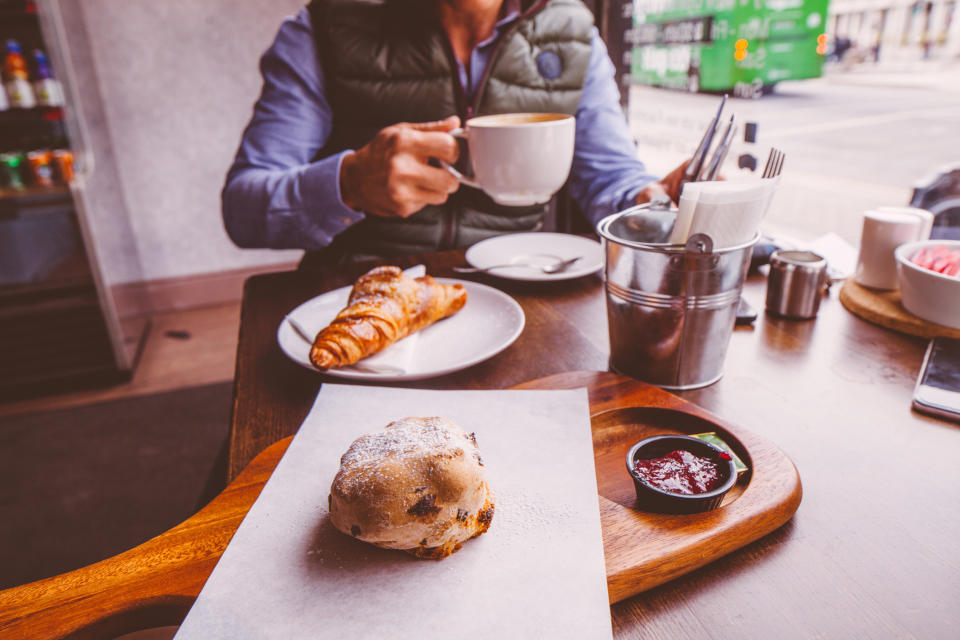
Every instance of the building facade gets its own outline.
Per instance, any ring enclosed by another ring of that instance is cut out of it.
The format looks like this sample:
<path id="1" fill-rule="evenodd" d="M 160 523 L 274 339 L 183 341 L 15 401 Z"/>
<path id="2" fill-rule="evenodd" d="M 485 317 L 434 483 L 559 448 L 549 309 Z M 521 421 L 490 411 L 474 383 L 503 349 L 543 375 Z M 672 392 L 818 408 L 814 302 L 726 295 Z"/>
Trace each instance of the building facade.
<path id="1" fill-rule="evenodd" d="M 851 45 L 850 53 L 862 59 L 883 62 L 906 62 L 922 60 L 960 60 L 960 0 L 831 0 L 828 17 L 828 32 L 835 44 L 846 41 Z"/>

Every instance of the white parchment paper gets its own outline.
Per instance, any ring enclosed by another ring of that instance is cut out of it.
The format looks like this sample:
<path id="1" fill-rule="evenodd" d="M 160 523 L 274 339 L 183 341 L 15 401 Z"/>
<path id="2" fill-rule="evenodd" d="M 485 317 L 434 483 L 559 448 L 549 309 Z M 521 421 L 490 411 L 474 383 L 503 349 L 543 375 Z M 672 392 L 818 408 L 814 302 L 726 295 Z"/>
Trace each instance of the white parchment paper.
<path id="1" fill-rule="evenodd" d="M 233 640 L 269 638 L 500 638 L 602 639 L 612 638 L 586 391 L 433 391 L 324 384 L 312 409 L 280 463 L 233 538 L 176 636 L 178 640 L 229 638 Z M 485 535 L 466 542 L 460 551 L 441 561 L 419 560 L 402 552 L 379 549 L 339 533 L 328 521 L 328 493 L 342 454 L 358 435 L 381 430 L 392 420 L 407 416 L 444 416 L 476 435 L 496 501 L 493 525 Z"/>

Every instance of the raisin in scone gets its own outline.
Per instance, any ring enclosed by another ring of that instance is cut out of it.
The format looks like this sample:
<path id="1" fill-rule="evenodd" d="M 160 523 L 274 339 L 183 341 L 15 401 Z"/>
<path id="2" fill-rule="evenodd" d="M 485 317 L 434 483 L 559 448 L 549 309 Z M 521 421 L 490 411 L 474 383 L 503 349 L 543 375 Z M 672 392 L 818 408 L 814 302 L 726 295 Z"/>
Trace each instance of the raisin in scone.
<path id="1" fill-rule="evenodd" d="M 392 422 L 381 432 L 365 435 L 354 441 L 341 459 L 340 468 L 332 484 L 329 501 L 331 521 L 338 530 L 366 542 L 386 548 L 403 550 L 422 558 L 442 559 L 458 550 L 464 541 L 482 534 L 489 528 L 494 513 L 494 497 L 487 484 L 485 471 L 473 433 L 468 435 L 454 423 L 439 417 L 415 418 L 409 417 Z"/>

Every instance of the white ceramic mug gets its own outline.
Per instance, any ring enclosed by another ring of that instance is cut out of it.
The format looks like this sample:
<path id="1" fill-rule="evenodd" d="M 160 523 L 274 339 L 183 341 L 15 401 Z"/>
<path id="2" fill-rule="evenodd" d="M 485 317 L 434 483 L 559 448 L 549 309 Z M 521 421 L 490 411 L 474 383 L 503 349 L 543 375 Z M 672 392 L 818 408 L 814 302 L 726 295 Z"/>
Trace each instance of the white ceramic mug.
<path id="1" fill-rule="evenodd" d="M 864 286 L 876 289 L 889 290 L 898 288 L 898 280 L 894 250 L 902 244 L 928 238 L 932 227 L 933 214 L 925 210 L 908 207 L 881 207 L 864 213 L 860 250 L 854 275 L 855 281 Z"/>
<path id="2" fill-rule="evenodd" d="M 569 174 L 573 158 L 575 131 L 575 117 L 564 114 L 540 113 L 515 113 L 483 116 L 468 120 L 463 129 L 456 129 L 450 133 L 467 141 L 474 177 L 467 177 L 444 162 L 444 167 L 462 183 L 482 190 L 499 204 L 509 206 L 524 206 L 545 203 L 563 186 Z"/>

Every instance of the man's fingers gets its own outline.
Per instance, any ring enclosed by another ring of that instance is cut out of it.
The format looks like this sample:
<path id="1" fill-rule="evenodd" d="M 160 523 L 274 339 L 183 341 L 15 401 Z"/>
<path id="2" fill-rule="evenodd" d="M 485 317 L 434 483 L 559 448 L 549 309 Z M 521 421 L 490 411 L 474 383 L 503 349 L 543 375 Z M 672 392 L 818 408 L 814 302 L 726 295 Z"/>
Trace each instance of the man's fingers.
<path id="1" fill-rule="evenodd" d="M 449 171 L 431 166 L 426 161 L 408 154 L 394 158 L 388 180 L 390 188 L 397 189 L 408 185 L 429 190 L 447 193 L 451 193 L 459 189 L 459 182 Z"/>
<path id="2" fill-rule="evenodd" d="M 687 160 L 672 171 L 660 181 L 660 183 L 673 202 L 678 202 L 680 197 L 683 177 L 690 160 Z"/>
<path id="3" fill-rule="evenodd" d="M 455 163 L 459 156 L 459 148 L 455 138 L 447 133 L 459 125 L 459 118 L 455 115 L 441 121 L 425 123 L 403 123 L 389 127 L 381 132 L 377 138 L 382 146 L 385 153 L 391 155 L 407 153 L 424 160 L 431 158 L 436 158 L 449 163 Z"/>
<path id="4" fill-rule="evenodd" d="M 419 211 L 426 205 L 440 205 L 446 202 L 450 194 L 446 191 L 421 186 L 411 183 L 396 192 L 398 198 L 385 207 L 383 211 L 373 213 L 385 217 L 395 217 L 406 218 Z"/>
<path id="5" fill-rule="evenodd" d="M 440 205 L 445 203 L 449 197 L 450 193 L 446 191 L 437 191 L 432 189 L 420 188 L 415 188 L 415 192 L 417 199 L 425 205 Z"/>
<path id="6" fill-rule="evenodd" d="M 459 183 L 448 171 L 431 166 L 408 154 L 398 158 L 391 172 L 386 190 L 389 211 L 393 216 L 406 217 L 429 204 L 443 204 L 449 196 L 459 188 Z"/>
<path id="7" fill-rule="evenodd" d="M 649 184 L 638 193 L 635 200 L 637 204 L 644 204 L 651 201 L 654 197 L 664 195 L 669 195 L 663 185 L 659 182 L 654 182 Z"/>
<path id="8" fill-rule="evenodd" d="M 410 145 L 406 150 L 413 154 L 423 158 L 436 158 L 452 164 L 457 161 L 459 154 L 459 148 L 454 138 L 446 134 L 460 126 L 460 120 L 458 116 L 451 116 L 443 120 L 432 122 L 406 124 L 413 131 L 408 140 Z"/>
<path id="9" fill-rule="evenodd" d="M 460 120 L 458 116 L 453 115 L 439 121 L 416 123 L 407 123 L 408 126 L 419 131 L 427 131 L 448 132 L 460 126 Z"/>
<path id="10" fill-rule="evenodd" d="M 406 138 L 404 151 L 423 159 L 436 158 L 451 164 L 456 162 L 459 156 L 459 148 L 455 138 L 447 133 L 439 132 L 427 132 L 416 130 L 410 131 Z"/>
<path id="11" fill-rule="evenodd" d="M 418 188 L 425 190 L 441 193 L 448 195 L 458 190 L 460 183 L 454 176 L 444 169 L 439 169 L 428 165 L 423 167 L 418 178 L 412 183 Z"/>
<path id="12" fill-rule="evenodd" d="M 427 204 L 441 204 L 459 188 L 459 182 L 447 171 L 431 166 L 430 161 L 435 158 L 453 164 L 459 157 L 458 141 L 448 133 L 459 125 L 459 118 L 454 116 L 438 122 L 393 125 L 380 131 L 372 141 L 356 152 L 345 157 L 341 167 L 341 189 L 345 202 L 353 208 L 380 216 L 407 217 Z"/>

